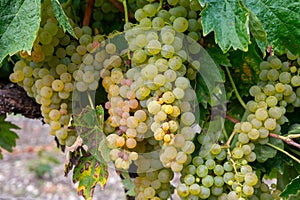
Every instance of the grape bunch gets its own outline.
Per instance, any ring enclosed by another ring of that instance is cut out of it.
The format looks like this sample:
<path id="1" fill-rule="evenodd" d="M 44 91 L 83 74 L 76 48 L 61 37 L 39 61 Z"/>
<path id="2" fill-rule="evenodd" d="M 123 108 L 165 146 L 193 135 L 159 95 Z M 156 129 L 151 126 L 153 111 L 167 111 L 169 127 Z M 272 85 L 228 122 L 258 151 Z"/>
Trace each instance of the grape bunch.
<path id="1" fill-rule="evenodd" d="M 65 34 L 63 30 L 58 24 L 57 20 L 55 19 L 51 1 L 44 1 L 42 4 L 42 12 L 41 27 L 39 30 L 37 38 L 34 43 L 31 55 L 21 51 L 21 60 L 16 63 L 14 67 L 14 71 L 10 76 L 10 81 L 17 83 L 24 88 L 28 95 L 29 96 L 35 98 L 36 102 L 41 105 L 41 110 L 44 122 L 50 125 L 50 134 L 57 137 L 61 145 L 72 145 L 76 139 L 76 135 L 73 131 L 69 131 L 68 128 L 71 116 L 71 95 L 74 88 L 72 75 L 77 66 L 74 66 L 71 61 L 70 47 L 77 46 L 77 41 L 73 39 L 67 34 Z"/>
<path id="2" fill-rule="evenodd" d="M 247 121 L 236 124 L 235 129 L 239 134 L 238 137 L 238 143 L 236 144 L 236 148 L 241 148 L 245 145 L 254 143 L 266 144 L 269 140 L 269 133 L 280 134 L 281 130 L 281 125 L 288 121 L 284 114 L 295 107 L 299 107 L 300 98 L 299 93 L 300 80 L 298 63 L 297 62 L 297 56 L 292 55 L 290 52 L 287 52 L 288 61 L 282 62 L 277 56 L 269 56 L 267 61 L 263 61 L 260 65 L 261 71 L 259 75 L 261 82 L 257 85 L 251 87 L 249 91 L 250 95 L 255 99 L 251 100 L 247 103 L 247 109 L 250 113 L 247 117 Z M 255 159 L 255 155 L 253 152 L 249 155 L 243 155 L 248 162 L 253 162 Z"/>

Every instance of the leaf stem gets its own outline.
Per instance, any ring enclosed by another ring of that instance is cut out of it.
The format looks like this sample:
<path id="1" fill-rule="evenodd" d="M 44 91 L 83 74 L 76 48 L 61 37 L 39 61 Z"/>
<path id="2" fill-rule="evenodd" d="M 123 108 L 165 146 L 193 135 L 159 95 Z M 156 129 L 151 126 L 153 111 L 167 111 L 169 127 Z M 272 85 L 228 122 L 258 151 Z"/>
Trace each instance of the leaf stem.
<path id="1" fill-rule="evenodd" d="M 273 133 L 269 133 L 269 136 L 272 137 L 277 138 L 285 142 L 290 145 L 294 146 L 300 149 L 300 144 L 297 143 L 292 140 L 291 137 L 287 136 L 287 137 L 279 135 Z"/>
<path id="2" fill-rule="evenodd" d="M 300 164 L 300 160 L 286 151 L 270 143 L 265 144 L 285 154 L 294 160 L 298 163 Z"/>
<path id="3" fill-rule="evenodd" d="M 83 26 L 89 26 L 92 12 L 93 7 L 94 3 L 94 0 L 88 0 L 87 6 L 85 12 L 83 22 Z"/>
<path id="4" fill-rule="evenodd" d="M 238 91 L 231 75 L 228 67 L 229 66 L 225 66 L 226 71 L 229 78 L 231 84 L 234 90 L 236 96 L 240 103 L 244 108 L 245 109 L 247 108 L 245 103 L 242 99 Z"/>

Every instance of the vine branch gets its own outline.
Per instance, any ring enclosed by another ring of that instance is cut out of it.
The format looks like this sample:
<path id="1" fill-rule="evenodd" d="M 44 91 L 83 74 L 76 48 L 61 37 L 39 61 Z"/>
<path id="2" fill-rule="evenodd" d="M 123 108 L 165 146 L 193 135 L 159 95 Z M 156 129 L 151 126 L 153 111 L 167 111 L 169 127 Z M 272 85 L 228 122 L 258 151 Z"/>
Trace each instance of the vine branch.
<path id="1" fill-rule="evenodd" d="M 300 134 L 292 134 L 287 136 L 283 136 L 272 133 L 269 133 L 269 136 L 275 138 L 279 139 L 290 145 L 291 145 L 299 149 L 300 149 L 300 144 L 299 144 L 292 139 L 295 138 L 299 138 L 300 136 Z M 237 123 L 240 121 L 231 116 L 227 114 L 226 115 L 226 119 L 227 119 L 236 124 Z"/>
<path id="2" fill-rule="evenodd" d="M 226 119 L 227 119 L 235 124 L 240 122 L 239 121 L 239 120 L 236 119 L 228 114 L 226 114 Z"/>
<path id="3" fill-rule="evenodd" d="M 269 136 L 280 139 L 286 143 L 290 145 L 294 146 L 300 149 L 300 144 L 297 143 L 290 138 L 297 138 L 292 136 L 294 135 L 290 135 L 286 137 L 284 136 L 278 135 L 273 133 L 269 133 Z"/>
<path id="4" fill-rule="evenodd" d="M 229 66 L 225 66 L 226 71 L 229 78 L 231 84 L 234 90 L 235 94 L 237 98 L 240 103 L 244 108 L 245 109 L 247 108 L 245 103 L 241 97 L 234 82 L 232 77 L 230 73 L 230 71 L 228 67 Z"/>
<path id="5" fill-rule="evenodd" d="M 93 6 L 94 4 L 94 0 L 88 0 L 87 6 L 85 12 L 83 22 L 83 26 L 89 26 L 92 13 Z"/>

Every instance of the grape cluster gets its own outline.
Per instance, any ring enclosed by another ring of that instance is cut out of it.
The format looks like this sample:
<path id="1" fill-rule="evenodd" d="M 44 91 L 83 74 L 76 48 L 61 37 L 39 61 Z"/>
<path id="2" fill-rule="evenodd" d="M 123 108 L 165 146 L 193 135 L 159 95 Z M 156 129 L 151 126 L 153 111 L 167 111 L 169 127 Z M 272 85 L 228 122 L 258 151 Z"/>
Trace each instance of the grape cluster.
<path id="1" fill-rule="evenodd" d="M 263 61 L 260 65 L 261 71 L 259 75 L 261 82 L 257 85 L 251 87 L 249 91 L 250 95 L 255 99 L 247 102 L 247 109 L 250 113 L 247 117 L 247 121 L 236 124 L 235 129 L 239 134 L 238 137 L 238 143 L 236 144 L 236 148 L 243 148 L 244 145 L 254 143 L 266 144 L 269 139 L 269 133 L 281 134 L 281 125 L 288 121 L 284 114 L 295 107 L 299 107 L 300 97 L 300 80 L 297 57 L 288 52 L 287 55 L 288 61 L 283 62 L 275 56 L 269 56 L 267 61 Z M 253 152 L 249 155 L 243 155 L 248 162 L 253 162 L 255 159 L 255 155 Z"/>
<path id="2" fill-rule="evenodd" d="M 170 182 L 173 178 L 173 174 L 170 170 L 166 169 L 161 169 L 151 172 L 143 173 L 139 174 L 139 177 L 135 178 L 134 182 L 136 187 L 135 186 L 136 199 L 140 200 L 149 199 L 153 200 L 168 199 L 172 193 L 174 188 L 171 186 Z"/>
<path id="3" fill-rule="evenodd" d="M 71 107 L 71 95 L 74 88 L 73 81 L 73 72 L 77 66 L 72 65 L 70 47 L 77 46 L 77 41 L 70 38 L 70 35 L 64 33 L 63 29 L 59 26 L 57 21 L 54 17 L 53 9 L 50 1 L 44 1 L 42 5 L 42 12 L 41 27 L 39 30 L 37 39 L 35 40 L 31 55 L 21 52 L 21 60 L 16 63 L 14 67 L 14 71 L 10 76 L 10 80 L 22 86 L 30 97 L 34 97 L 37 103 L 41 104 L 41 110 L 44 121 L 50 125 L 50 134 L 56 136 L 62 145 L 72 145 L 76 139 L 75 133 L 68 130 L 69 121 L 71 117 L 70 113 Z"/>

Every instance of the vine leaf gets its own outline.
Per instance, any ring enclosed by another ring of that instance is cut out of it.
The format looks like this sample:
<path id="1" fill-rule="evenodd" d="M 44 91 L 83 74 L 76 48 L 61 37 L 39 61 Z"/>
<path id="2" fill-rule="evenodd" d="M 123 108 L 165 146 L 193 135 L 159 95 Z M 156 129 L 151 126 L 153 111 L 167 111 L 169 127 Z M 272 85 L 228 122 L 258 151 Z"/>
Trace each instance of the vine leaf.
<path id="1" fill-rule="evenodd" d="M 96 110 L 88 106 L 82 109 L 81 113 L 77 115 L 74 115 L 74 125 L 76 128 L 77 132 L 83 140 L 83 144 L 87 146 L 89 151 L 96 159 L 100 161 L 104 161 L 102 157 L 107 156 L 108 152 L 103 150 L 105 150 L 105 148 L 100 146 L 106 144 L 101 141 L 105 141 L 105 135 L 103 132 L 103 126 L 104 110 L 102 106 L 101 105 L 96 107 Z"/>
<path id="2" fill-rule="evenodd" d="M 250 95 L 249 94 L 249 90 L 252 85 L 256 84 L 259 80 L 259 74 L 260 70 L 259 66 L 261 61 L 263 61 L 259 52 L 260 51 L 255 42 L 252 42 L 249 46 L 248 52 L 243 52 L 239 50 L 231 52 L 229 58 L 234 69 L 232 69 L 233 71 L 232 76 L 236 83 L 242 82 L 244 84 L 236 84 L 237 87 L 239 92 L 242 97 Z"/>
<path id="3" fill-rule="evenodd" d="M 56 17 L 60 25 L 62 26 L 63 30 L 68 32 L 75 38 L 77 38 L 71 25 L 68 20 L 68 18 L 64 12 L 59 1 L 57 0 L 51 0 L 53 6 L 54 12 L 55 17 Z"/>
<path id="4" fill-rule="evenodd" d="M 249 11 L 249 25 L 250 31 L 253 37 L 254 37 L 257 44 L 264 56 L 265 58 L 266 54 L 266 51 L 268 43 L 267 39 L 267 35 L 266 31 L 265 31 L 262 23 L 261 22 L 257 17 L 252 11 Z"/>
<path id="5" fill-rule="evenodd" d="M 279 195 L 282 197 L 287 198 L 290 196 L 288 195 L 297 194 L 300 189 L 300 175 L 299 175 L 295 178 L 287 185 L 286 186 L 282 193 Z"/>
<path id="6" fill-rule="evenodd" d="M 82 196 L 87 200 L 91 200 L 93 196 L 94 190 L 98 182 L 100 184 L 103 189 L 107 181 L 108 173 L 108 168 L 106 163 L 100 162 L 91 154 L 87 152 L 85 152 L 85 154 L 79 159 L 77 164 L 74 168 L 73 177 L 73 181 L 74 183 L 79 182 L 78 189 L 77 188 L 78 195 Z"/>
<path id="7" fill-rule="evenodd" d="M 250 36 L 248 32 L 248 24 L 249 16 L 248 10 L 240 5 L 238 1 L 231 1 L 227 0 L 223 1 L 215 0 L 199 0 L 203 7 L 206 3 L 206 7 L 201 12 L 202 17 L 202 21 L 203 31 L 204 36 L 208 35 L 210 32 L 214 31 L 216 43 L 219 45 L 223 52 L 227 52 L 231 47 L 234 49 L 239 49 L 243 51 L 247 51 L 250 40 Z"/>
<path id="8" fill-rule="evenodd" d="M 0 7 L 0 19 L 1 17 L 0 26 L 0 64 L 7 55 L 13 55 L 20 51 L 24 50 L 30 52 L 39 29 L 41 10 L 41 0 L 1 0 Z"/>
<path id="9" fill-rule="evenodd" d="M 269 146 L 262 144 L 256 144 L 255 148 L 254 150 L 257 156 L 257 161 L 262 163 L 263 162 L 267 161 L 270 157 L 271 158 L 275 157 L 277 150 Z M 270 137 L 269 138 L 269 143 L 270 143 L 282 149 L 284 148 L 284 145 L 282 141 L 278 139 Z"/>
<path id="10" fill-rule="evenodd" d="M 124 187 L 126 190 L 126 195 L 131 196 L 133 196 L 133 198 L 136 194 L 134 190 L 135 186 L 134 181 L 129 175 L 129 174 L 125 172 L 121 174 L 123 175 L 121 176 L 125 179 L 122 179 L 122 183 Z"/>
<path id="11" fill-rule="evenodd" d="M 217 46 L 213 46 L 215 47 L 209 48 L 208 47 L 207 51 L 214 61 L 214 62 L 220 66 L 231 66 L 230 60 L 228 58 L 229 54 L 227 53 L 223 53 L 221 49 Z"/>
<path id="12" fill-rule="evenodd" d="M 281 54 L 285 53 L 285 50 L 288 49 L 295 54 L 300 54 L 300 20 L 300 2 L 292 0 L 281 1 L 275 0 L 244 0 L 244 5 L 250 9 L 258 18 L 262 23 L 267 33 L 267 38 L 269 42 L 272 46 L 275 51 Z"/>
<path id="13" fill-rule="evenodd" d="M 10 130 L 12 129 L 20 129 L 19 127 L 15 125 L 10 122 L 6 122 L 5 120 L 5 116 L 4 115 L 0 115 L 0 147 L 10 152 L 12 152 L 12 147 L 16 146 L 16 139 L 18 139 L 19 138 L 17 134 L 14 132 Z M 2 155 L 1 150 L 0 148 L 0 159 L 2 159 Z"/>

